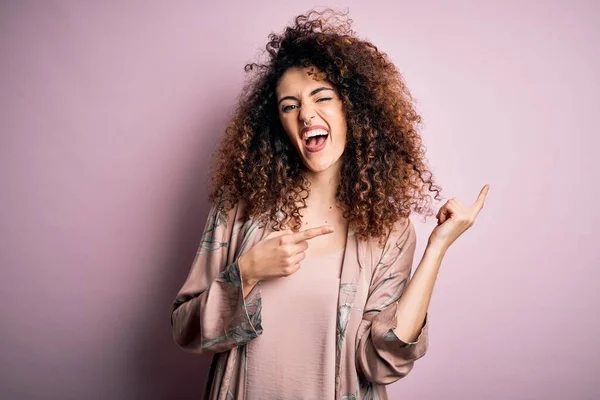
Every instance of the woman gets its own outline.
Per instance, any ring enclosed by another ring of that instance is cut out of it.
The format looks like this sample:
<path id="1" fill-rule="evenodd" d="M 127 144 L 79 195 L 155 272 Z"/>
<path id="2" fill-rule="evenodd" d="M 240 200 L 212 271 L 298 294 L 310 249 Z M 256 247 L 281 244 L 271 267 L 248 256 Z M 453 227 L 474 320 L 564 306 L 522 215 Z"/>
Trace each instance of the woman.
<path id="1" fill-rule="evenodd" d="M 476 203 L 468 209 L 452 198 L 437 213 L 438 224 L 429 239 L 422 261 L 409 281 L 416 244 L 415 229 L 408 217 L 412 211 L 431 217 L 429 191 L 440 192 L 427 168 L 417 125 L 420 121 L 408 91 L 394 65 L 375 46 L 352 35 L 349 22 L 328 10 L 301 16 L 280 35 L 270 34 L 267 63 L 246 65 L 246 71 L 257 71 L 245 90 L 219 150 L 213 172 L 212 206 L 198 253 L 188 277 L 175 300 L 171 321 L 175 341 L 186 351 L 214 354 L 203 398 L 209 399 L 387 399 L 385 386 L 405 376 L 426 352 L 428 343 L 427 311 L 436 276 L 445 252 L 455 239 L 472 225 L 483 204 L 489 185 L 484 186 Z"/>

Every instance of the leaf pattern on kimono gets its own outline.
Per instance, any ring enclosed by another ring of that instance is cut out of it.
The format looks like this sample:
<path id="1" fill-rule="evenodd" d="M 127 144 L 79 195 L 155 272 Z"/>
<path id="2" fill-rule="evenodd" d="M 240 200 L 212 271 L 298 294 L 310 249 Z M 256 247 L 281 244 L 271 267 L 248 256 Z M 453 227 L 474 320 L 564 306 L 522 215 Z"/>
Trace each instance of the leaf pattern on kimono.
<path id="1" fill-rule="evenodd" d="M 244 239 L 240 247 L 241 250 L 245 249 L 249 240 L 251 239 L 254 233 L 258 228 L 259 224 L 258 222 L 254 221 L 255 222 L 248 223 L 245 232 L 243 233 L 243 237 Z"/>
<path id="2" fill-rule="evenodd" d="M 198 249 L 197 254 L 201 254 L 204 250 L 213 251 L 217 250 L 224 247 L 228 249 L 229 243 L 227 242 L 223 242 L 211 237 L 212 238 L 203 239 L 200 244 Z"/>
<path id="3" fill-rule="evenodd" d="M 257 336 L 253 328 L 247 324 L 243 324 L 235 327 L 231 332 L 231 337 L 235 342 L 238 346 L 244 344 L 257 337 Z"/>
<path id="4" fill-rule="evenodd" d="M 399 341 L 399 339 L 395 333 L 390 329 L 389 331 L 384 334 L 383 339 L 384 341 L 389 342 L 394 342 Z"/>
<path id="5" fill-rule="evenodd" d="M 250 321 L 251 325 L 253 326 L 255 331 L 259 334 L 261 334 L 263 330 L 262 325 L 262 302 L 259 291 L 250 298 L 246 300 L 246 307 Z"/>
<path id="6" fill-rule="evenodd" d="M 373 389 L 373 387 L 370 383 L 369 386 L 367 388 L 365 394 L 364 392 L 363 400 L 378 400 L 378 397 L 376 393 Z"/>
<path id="7" fill-rule="evenodd" d="M 210 225 L 206 228 L 202 239 L 200 244 L 198 248 L 197 254 L 201 254 L 204 250 L 213 251 L 217 250 L 224 247 L 228 247 L 229 243 L 218 240 L 215 236 L 214 233 L 217 227 L 219 227 L 223 222 L 226 226 L 226 222 L 217 213 L 216 208 L 212 207 L 208 219 L 210 221 Z"/>
<path id="8" fill-rule="evenodd" d="M 198 248 L 197 254 L 201 254 L 205 250 L 210 251 L 214 251 L 224 247 L 229 247 L 229 243 L 217 239 L 215 235 L 217 228 L 223 224 L 225 229 L 227 229 L 227 222 L 218 210 L 218 206 L 214 203 L 208 214 L 207 221 L 210 221 L 210 224 L 206 226 L 202 235 L 202 239 Z M 223 203 L 223 195 L 219 201 L 218 202 Z"/>
<path id="9" fill-rule="evenodd" d="M 376 268 L 380 268 L 381 264 L 386 265 L 392 265 L 393 267 L 393 263 L 399 256 L 403 250 L 403 244 L 400 244 L 400 238 L 399 241 L 386 247 L 381 255 L 380 260 L 376 267 Z"/>
<path id="10" fill-rule="evenodd" d="M 229 339 L 229 335 L 225 334 L 213 339 L 207 340 L 202 342 L 201 347 L 203 350 L 207 350 L 216 345 L 224 342 Z"/>
<path id="11" fill-rule="evenodd" d="M 224 335 L 222 335 L 216 338 L 206 341 L 202 343 L 201 348 L 205 350 L 222 343 L 228 340 L 233 340 L 238 346 L 246 343 L 257 336 L 252 327 L 245 323 L 238 325 Z"/>
<path id="12" fill-rule="evenodd" d="M 355 296 L 357 292 L 357 284 L 355 283 L 344 283 L 340 285 L 340 292 L 350 296 Z"/>
<path id="13" fill-rule="evenodd" d="M 248 315 L 249 323 L 244 319 L 225 334 L 202 343 L 201 348 L 208 349 L 216 345 L 232 339 L 238 346 L 244 344 L 260 335 L 263 331 L 262 324 L 262 302 L 259 290 L 257 291 L 242 302 L 240 313 L 242 315 Z M 241 281 L 238 268 L 237 263 L 233 263 L 221 272 L 219 276 L 224 282 L 236 287 L 241 288 Z"/>
<path id="14" fill-rule="evenodd" d="M 217 211 L 216 208 L 211 208 L 210 214 L 209 214 L 208 218 L 211 222 L 210 224 L 205 231 L 205 235 L 215 231 L 218 226 L 220 225 L 221 221 L 221 220 L 218 215 L 216 215 Z"/>
<path id="15" fill-rule="evenodd" d="M 342 346 L 345 335 L 345 333 L 349 318 L 352 308 L 352 304 L 345 303 L 340 306 L 338 310 L 337 323 L 337 346 L 339 351 L 341 351 Z"/>
<path id="16" fill-rule="evenodd" d="M 359 375 L 357 375 L 357 386 L 359 387 L 358 391 L 361 395 L 361 400 L 377 400 L 377 395 L 373 388 L 373 384 L 369 381 L 363 378 Z"/>
<path id="17" fill-rule="evenodd" d="M 231 285 L 235 287 L 240 287 L 242 286 L 240 273 L 238 264 L 235 261 L 226 268 L 219 274 L 219 278 L 226 283 Z"/>
<path id="18" fill-rule="evenodd" d="M 406 284 L 407 280 L 405 279 L 399 284 L 397 286 L 393 294 L 379 305 L 379 308 L 382 309 L 399 300 L 399 299 Z M 394 284 L 394 280 L 390 279 L 386 279 L 382 284 L 381 286 L 387 286 L 392 285 Z"/>

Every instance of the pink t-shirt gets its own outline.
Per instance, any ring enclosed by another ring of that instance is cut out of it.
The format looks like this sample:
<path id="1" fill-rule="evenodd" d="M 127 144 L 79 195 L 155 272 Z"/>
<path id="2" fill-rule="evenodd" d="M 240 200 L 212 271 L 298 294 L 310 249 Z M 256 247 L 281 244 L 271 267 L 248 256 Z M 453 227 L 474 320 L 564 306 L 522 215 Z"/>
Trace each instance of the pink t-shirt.
<path id="1" fill-rule="evenodd" d="M 300 269 L 290 276 L 261 282 L 262 312 L 263 333 L 257 338 L 250 341 L 247 345 L 248 356 L 247 365 L 246 400 L 274 400 L 335 399 L 335 363 L 337 302 L 344 248 L 331 254 L 307 257 L 301 263 Z"/>

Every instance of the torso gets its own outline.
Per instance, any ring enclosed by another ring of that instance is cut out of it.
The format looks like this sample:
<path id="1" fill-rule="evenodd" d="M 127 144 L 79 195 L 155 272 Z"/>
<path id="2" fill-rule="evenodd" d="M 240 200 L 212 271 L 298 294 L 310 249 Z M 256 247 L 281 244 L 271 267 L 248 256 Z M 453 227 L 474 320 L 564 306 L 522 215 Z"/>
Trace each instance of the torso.
<path id="1" fill-rule="evenodd" d="M 246 398 L 266 400 L 281 399 L 310 399 L 333 400 L 335 395 L 336 331 L 338 291 L 344 252 L 343 248 L 336 252 L 322 256 L 312 256 L 301 261 L 301 269 L 287 278 L 266 280 L 261 283 L 262 325 L 264 329 L 262 335 L 247 344 L 247 373 Z"/>

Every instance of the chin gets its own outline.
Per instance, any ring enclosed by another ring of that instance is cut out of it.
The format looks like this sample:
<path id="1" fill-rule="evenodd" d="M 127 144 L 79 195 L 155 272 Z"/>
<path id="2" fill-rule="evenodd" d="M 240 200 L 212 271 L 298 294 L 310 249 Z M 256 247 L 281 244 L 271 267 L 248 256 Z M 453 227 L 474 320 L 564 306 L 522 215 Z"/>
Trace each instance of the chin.
<path id="1" fill-rule="evenodd" d="M 325 171 L 337 164 L 337 163 L 341 161 L 341 156 L 333 160 L 329 160 L 320 162 L 310 162 L 306 159 L 303 160 L 303 165 L 304 163 L 305 168 L 312 172 L 316 173 Z"/>
<path id="2" fill-rule="evenodd" d="M 327 164 L 311 165 L 308 164 L 308 163 L 304 163 L 305 167 L 310 171 L 316 173 L 325 171 L 330 167 L 333 165 L 331 163 Z"/>

